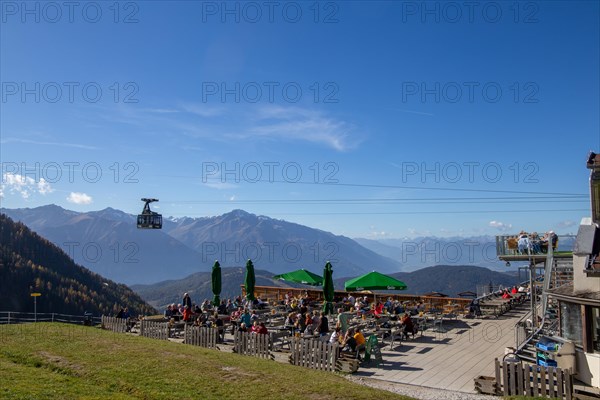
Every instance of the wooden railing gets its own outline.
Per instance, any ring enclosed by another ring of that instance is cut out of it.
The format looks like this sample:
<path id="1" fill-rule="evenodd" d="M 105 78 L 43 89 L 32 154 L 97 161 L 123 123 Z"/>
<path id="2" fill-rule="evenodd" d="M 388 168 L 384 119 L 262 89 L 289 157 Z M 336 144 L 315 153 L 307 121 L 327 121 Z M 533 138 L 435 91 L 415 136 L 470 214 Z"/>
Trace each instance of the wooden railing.
<path id="1" fill-rule="evenodd" d="M 404 294 L 376 293 L 335 291 L 335 298 L 339 300 L 352 294 L 355 296 L 366 296 L 371 303 L 376 296 L 378 301 L 385 301 L 389 298 L 403 302 L 409 301 L 413 306 L 422 301 L 427 310 L 432 309 L 440 309 L 449 304 L 457 304 L 459 309 L 463 309 L 470 304 L 471 299 L 465 298 L 458 298 L 431 296 L 423 296 L 411 294 Z M 321 289 L 311 289 L 287 288 L 264 286 L 256 286 L 254 293 L 256 297 L 260 297 L 264 301 L 268 300 L 271 304 L 278 303 L 285 300 L 286 293 L 291 293 L 292 296 L 299 297 L 307 293 L 311 299 L 318 302 L 323 300 L 323 294 Z M 242 295 L 246 295 L 244 285 L 241 285 Z"/>
<path id="2" fill-rule="evenodd" d="M 101 317 L 94 317 L 90 315 L 73 315 L 57 313 L 36 313 L 7 311 L 0 311 L 0 325 L 5 324 L 11 324 L 35 322 L 57 322 L 74 324 L 93 325 L 101 323 Z"/>
<path id="3" fill-rule="evenodd" d="M 502 362 L 497 359 L 495 361 L 495 371 L 496 387 L 500 391 L 499 395 L 510 396 L 525 396 L 555 398 L 571 400 L 573 397 L 573 379 L 571 369 L 564 370 L 560 368 L 538 366 L 513 362 Z"/>
<path id="4" fill-rule="evenodd" d="M 338 343 L 332 344 L 328 342 L 324 342 L 317 339 L 307 339 L 296 337 L 291 337 L 291 349 L 290 362 L 291 364 L 308 368 L 326 371 L 335 371 L 338 354 Z"/>
<path id="5" fill-rule="evenodd" d="M 205 327 L 189 326 L 186 325 L 184 331 L 184 343 L 213 349 L 217 348 L 217 342 L 220 334 L 218 329 L 214 328 Z"/>
<path id="6" fill-rule="evenodd" d="M 112 317 L 103 315 L 101 318 L 101 325 L 102 329 L 110 330 L 110 331 L 118 333 L 124 333 L 127 331 L 128 321 L 127 319 L 121 318 Z"/>
<path id="7" fill-rule="evenodd" d="M 163 340 L 167 340 L 169 336 L 169 322 L 159 322 L 144 320 L 140 321 L 140 335 L 146 337 L 150 338 Z"/>
<path id="8" fill-rule="evenodd" d="M 270 339 L 269 335 L 237 331 L 234 334 L 234 352 L 238 354 L 252 356 L 260 358 L 273 359 L 275 358 L 271 351 Z"/>

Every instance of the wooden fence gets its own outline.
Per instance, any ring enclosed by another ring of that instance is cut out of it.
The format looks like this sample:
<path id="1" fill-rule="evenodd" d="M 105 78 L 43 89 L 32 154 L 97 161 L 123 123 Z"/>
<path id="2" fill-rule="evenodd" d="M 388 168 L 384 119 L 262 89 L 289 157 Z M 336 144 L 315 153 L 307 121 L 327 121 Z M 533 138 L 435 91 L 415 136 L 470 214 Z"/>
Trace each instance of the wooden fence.
<path id="1" fill-rule="evenodd" d="M 262 334 L 258 334 L 247 332 L 236 331 L 234 335 L 234 350 L 237 354 L 248 355 L 256 357 L 274 359 L 274 356 L 271 351 L 270 335 Z"/>
<path id="2" fill-rule="evenodd" d="M 573 379 L 571 369 L 564 370 L 560 368 L 546 367 L 510 362 L 502 362 L 496 359 L 495 366 L 496 383 L 498 388 L 502 387 L 501 394 L 505 396 L 526 396 L 556 398 L 571 400 L 573 395 Z"/>
<path id="3" fill-rule="evenodd" d="M 140 335 L 142 336 L 156 339 L 167 340 L 169 336 L 169 322 L 158 322 L 154 321 L 142 320 L 140 324 Z"/>
<path id="4" fill-rule="evenodd" d="M 333 344 L 315 339 L 308 339 L 293 337 L 291 339 L 291 349 L 290 362 L 294 365 L 320 370 L 329 371 L 334 371 L 336 367 L 336 363 L 338 354 L 338 343 Z"/>
<path id="5" fill-rule="evenodd" d="M 217 349 L 217 342 L 219 337 L 219 333 L 218 329 L 206 327 L 190 326 L 186 325 L 184 329 L 184 343 L 213 349 Z"/>
<path id="6" fill-rule="evenodd" d="M 124 333 L 127 331 L 128 321 L 127 319 L 113 317 L 102 315 L 101 320 L 101 325 L 102 329 L 104 329 L 119 333 Z"/>
<path id="7" fill-rule="evenodd" d="M 387 293 L 383 294 L 377 294 L 377 299 L 386 299 L 390 297 L 401 302 L 408 301 L 414 304 L 422 301 L 427 311 L 432 308 L 441 309 L 446 305 L 453 304 L 457 305 L 457 310 L 462 310 L 470 305 L 471 299 L 463 298 L 455 298 L 432 296 L 425 296 L 405 294 L 392 294 Z M 323 293 L 321 289 L 299 288 L 287 288 L 264 286 L 255 286 L 254 295 L 271 303 L 283 301 L 287 292 L 296 297 L 302 296 L 307 292 L 312 300 L 319 301 L 323 301 Z M 348 296 L 352 293 L 362 296 L 366 295 L 370 302 L 374 301 L 374 294 L 361 292 L 349 292 L 335 290 L 335 296 L 338 300 Z M 242 296 L 246 296 L 245 286 L 241 285 Z"/>

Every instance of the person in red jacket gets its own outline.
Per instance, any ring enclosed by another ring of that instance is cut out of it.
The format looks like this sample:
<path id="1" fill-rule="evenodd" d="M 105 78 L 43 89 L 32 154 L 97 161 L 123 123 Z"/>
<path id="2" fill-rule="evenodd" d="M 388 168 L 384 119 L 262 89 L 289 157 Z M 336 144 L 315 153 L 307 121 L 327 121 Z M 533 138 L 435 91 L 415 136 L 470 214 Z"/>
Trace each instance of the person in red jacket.
<path id="1" fill-rule="evenodd" d="M 183 315 L 183 321 L 188 322 L 190 322 L 192 317 L 192 310 L 186 305 L 184 306 Z"/>

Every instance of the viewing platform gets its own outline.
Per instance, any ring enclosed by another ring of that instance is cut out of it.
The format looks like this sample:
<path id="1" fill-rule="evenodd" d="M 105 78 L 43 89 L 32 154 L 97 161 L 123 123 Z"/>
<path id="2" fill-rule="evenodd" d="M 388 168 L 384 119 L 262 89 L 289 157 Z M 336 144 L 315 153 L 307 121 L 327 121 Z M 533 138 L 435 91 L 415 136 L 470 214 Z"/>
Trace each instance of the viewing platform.
<path id="1" fill-rule="evenodd" d="M 512 235 L 502 235 L 496 236 L 496 250 L 497 256 L 500 260 L 509 262 L 518 261 L 524 261 L 536 264 L 543 263 L 547 258 L 547 243 L 539 241 L 530 240 L 528 246 L 519 248 L 519 235 L 516 234 Z M 572 250 L 567 250 L 560 247 L 571 247 L 568 245 L 560 245 L 566 241 L 560 238 L 570 238 L 573 236 L 567 235 L 557 236 L 552 247 L 554 259 L 572 259 L 573 255 Z"/>

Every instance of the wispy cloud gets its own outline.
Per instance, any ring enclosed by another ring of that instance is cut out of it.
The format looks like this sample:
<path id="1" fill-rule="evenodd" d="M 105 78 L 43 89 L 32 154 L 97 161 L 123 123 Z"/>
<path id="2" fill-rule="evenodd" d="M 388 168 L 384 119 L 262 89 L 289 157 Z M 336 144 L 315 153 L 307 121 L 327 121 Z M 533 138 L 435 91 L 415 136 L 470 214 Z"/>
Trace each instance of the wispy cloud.
<path id="1" fill-rule="evenodd" d="M 30 177 L 12 173 L 4 173 L 2 176 L 2 182 L 0 185 L 0 197 L 5 197 L 6 193 L 20 195 L 23 199 L 27 199 L 36 193 L 45 195 L 54 191 L 50 184 L 43 178 L 41 178 L 37 181 Z"/>
<path id="2" fill-rule="evenodd" d="M 67 198 L 65 199 L 70 203 L 71 203 L 79 205 L 91 204 L 92 202 L 92 197 L 84 193 L 78 192 L 71 192 Z"/>
<path id="3" fill-rule="evenodd" d="M 37 145 L 50 146 L 56 146 L 76 148 L 90 150 L 96 150 L 100 149 L 99 147 L 75 143 L 59 142 L 38 141 L 34 140 L 15 138 L 7 138 L 0 141 L 0 143 L 4 144 L 13 143 L 20 143 Z"/>
<path id="4" fill-rule="evenodd" d="M 181 106 L 183 111 L 203 117 L 214 117 L 222 115 L 226 112 L 224 107 L 211 107 L 206 104 L 186 103 Z"/>
<path id="5" fill-rule="evenodd" d="M 413 114 L 429 116 L 434 116 L 434 114 L 432 113 L 416 111 L 412 110 L 402 109 L 396 109 L 396 111 L 400 111 L 400 112 Z"/>
<path id="6" fill-rule="evenodd" d="M 300 140 L 323 144 L 338 151 L 346 151 L 358 146 L 358 140 L 350 135 L 356 129 L 351 124 L 325 115 L 321 112 L 297 107 L 270 106 L 259 109 L 255 117 L 255 124 L 245 133 L 254 136 L 274 138 L 288 140 Z"/>
<path id="7" fill-rule="evenodd" d="M 115 114 L 109 114 L 105 117 L 113 122 L 125 123 L 140 127 L 151 126 L 153 131 L 159 128 L 176 134 L 183 134 L 192 138 L 206 138 L 216 141 L 224 141 L 239 140 L 304 141 L 326 146 L 340 152 L 347 151 L 357 147 L 362 142 L 358 130 L 352 123 L 335 117 L 322 111 L 304 107 L 254 104 L 248 105 L 231 104 L 217 106 L 195 103 L 181 103 L 174 105 L 138 109 L 131 107 L 121 109 Z M 194 145 L 186 142 L 186 146 Z"/>
<path id="8" fill-rule="evenodd" d="M 148 108 L 142 110 L 149 113 L 160 114 L 171 114 L 178 113 L 181 111 L 180 110 L 172 108 Z"/>
<path id="9" fill-rule="evenodd" d="M 500 231 L 508 231 L 512 229 L 512 224 L 509 224 L 494 220 L 491 220 L 488 225 L 491 227 L 496 229 Z"/>
<path id="10" fill-rule="evenodd" d="M 204 183 L 204 185 L 210 188 L 221 190 L 238 188 L 237 187 L 239 186 L 226 182 L 206 182 L 208 183 Z"/>
<path id="11" fill-rule="evenodd" d="M 559 222 L 556 226 L 559 228 L 568 228 L 577 225 L 577 222 L 572 220 L 566 220 Z"/>

